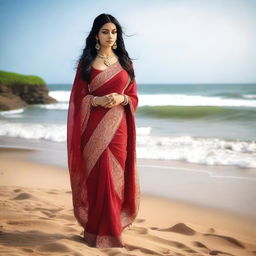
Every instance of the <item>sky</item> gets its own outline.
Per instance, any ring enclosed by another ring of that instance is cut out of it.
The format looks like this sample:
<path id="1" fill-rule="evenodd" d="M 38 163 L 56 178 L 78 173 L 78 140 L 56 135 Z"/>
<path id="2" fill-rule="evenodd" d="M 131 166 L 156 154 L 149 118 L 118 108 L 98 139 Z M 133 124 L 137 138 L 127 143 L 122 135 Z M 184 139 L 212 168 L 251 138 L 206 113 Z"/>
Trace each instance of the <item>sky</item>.
<path id="1" fill-rule="evenodd" d="M 55 83 L 72 83 L 75 75 L 75 64 L 85 46 L 85 42 L 95 18 L 102 13 L 108 13 L 116 17 L 122 26 L 125 33 L 124 38 L 126 48 L 134 64 L 137 83 L 256 83 L 256 0 L 131 0 L 127 1 L 101 0 L 94 1 L 77 0 L 0 0 L 0 26 L 1 30 L 0 45 L 0 70 L 41 76 L 48 84 Z"/>

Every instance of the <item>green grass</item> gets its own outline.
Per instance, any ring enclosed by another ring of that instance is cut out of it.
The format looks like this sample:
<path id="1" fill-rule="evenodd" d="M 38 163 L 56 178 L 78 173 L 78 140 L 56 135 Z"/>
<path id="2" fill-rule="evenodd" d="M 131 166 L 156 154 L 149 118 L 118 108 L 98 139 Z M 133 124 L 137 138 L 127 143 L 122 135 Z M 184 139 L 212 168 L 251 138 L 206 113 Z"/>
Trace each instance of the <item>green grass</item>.
<path id="1" fill-rule="evenodd" d="M 41 78 L 37 76 L 33 75 L 25 75 L 17 73 L 12 72 L 2 71 L 0 69 L 0 85 L 5 84 L 5 85 L 18 84 L 34 85 L 37 84 L 46 84 L 44 80 Z"/>

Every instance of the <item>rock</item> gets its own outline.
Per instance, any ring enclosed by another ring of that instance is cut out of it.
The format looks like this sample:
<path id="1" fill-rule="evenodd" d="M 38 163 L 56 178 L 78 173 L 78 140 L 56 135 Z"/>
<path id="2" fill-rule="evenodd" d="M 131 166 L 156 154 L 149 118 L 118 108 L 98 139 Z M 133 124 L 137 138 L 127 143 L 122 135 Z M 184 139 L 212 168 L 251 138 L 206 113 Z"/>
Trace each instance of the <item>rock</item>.
<path id="1" fill-rule="evenodd" d="M 49 91 L 47 86 L 43 79 L 37 76 L 28 75 L 24 75 L 12 72 L 0 71 L 0 111 L 16 109 L 24 107 L 30 104 L 45 104 L 56 103 L 57 100 L 48 95 Z"/>

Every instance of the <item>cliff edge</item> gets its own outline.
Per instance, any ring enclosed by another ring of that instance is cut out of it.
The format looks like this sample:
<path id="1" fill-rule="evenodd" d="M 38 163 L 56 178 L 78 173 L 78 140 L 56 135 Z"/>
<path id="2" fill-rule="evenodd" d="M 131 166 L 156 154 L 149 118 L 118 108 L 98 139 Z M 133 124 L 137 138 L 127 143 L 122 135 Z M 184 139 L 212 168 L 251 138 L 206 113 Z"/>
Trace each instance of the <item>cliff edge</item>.
<path id="1" fill-rule="evenodd" d="M 24 107 L 30 104 L 43 104 L 56 103 L 57 100 L 48 95 L 49 91 L 47 86 L 44 80 L 38 76 L 30 75 L 25 75 L 12 72 L 0 71 L 0 111 L 16 109 Z"/>

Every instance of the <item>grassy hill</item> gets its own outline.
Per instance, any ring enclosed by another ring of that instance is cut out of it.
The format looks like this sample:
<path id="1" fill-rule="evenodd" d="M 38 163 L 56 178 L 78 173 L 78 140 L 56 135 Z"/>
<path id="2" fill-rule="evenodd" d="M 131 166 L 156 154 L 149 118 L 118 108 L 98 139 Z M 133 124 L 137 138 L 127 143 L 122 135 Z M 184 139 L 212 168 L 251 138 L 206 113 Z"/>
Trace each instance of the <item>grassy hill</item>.
<path id="1" fill-rule="evenodd" d="M 55 103 L 58 101 L 48 95 L 49 91 L 47 86 L 44 80 L 38 76 L 32 75 L 25 75 L 17 73 L 4 71 L 0 71 L 0 111 L 16 109 L 25 107 L 29 104 L 46 104 Z"/>
<path id="2" fill-rule="evenodd" d="M 37 76 L 33 75 L 25 75 L 17 73 L 12 72 L 2 71 L 0 69 L 0 85 L 3 84 L 24 84 L 29 85 L 42 84 L 46 84 L 44 80 L 41 78 Z"/>

